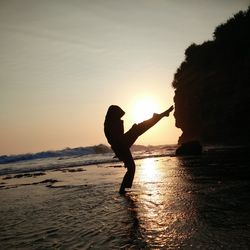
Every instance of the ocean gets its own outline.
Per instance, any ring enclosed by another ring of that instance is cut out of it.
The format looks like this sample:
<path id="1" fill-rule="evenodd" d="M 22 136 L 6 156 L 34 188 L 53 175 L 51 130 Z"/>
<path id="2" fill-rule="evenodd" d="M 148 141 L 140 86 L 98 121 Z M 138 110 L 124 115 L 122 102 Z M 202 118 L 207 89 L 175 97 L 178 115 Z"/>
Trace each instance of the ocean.
<path id="1" fill-rule="evenodd" d="M 126 170 L 121 162 L 114 158 L 114 154 L 101 144 L 97 147 L 80 148 L 14 156 L 0 156 L 0 243 L 1 249 L 250 249 L 250 203 L 249 196 L 250 186 L 249 149 L 238 147 L 209 146 L 204 148 L 204 153 L 200 156 L 175 157 L 176 146 L 139 147 L 133 152 L 137 169 L 132 189 L 127 192 L 125 196 L 118 195 L 119 186 Z"/>

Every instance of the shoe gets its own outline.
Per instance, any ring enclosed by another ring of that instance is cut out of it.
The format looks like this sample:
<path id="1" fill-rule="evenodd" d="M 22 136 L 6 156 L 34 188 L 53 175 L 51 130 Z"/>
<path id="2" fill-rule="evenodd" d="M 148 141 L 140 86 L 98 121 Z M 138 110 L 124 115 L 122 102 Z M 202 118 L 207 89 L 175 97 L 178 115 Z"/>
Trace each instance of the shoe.
<path id="1" fill-rule="evenodd" d="M 126 190 L 124 189 L 120 189 L 119 192 L 120 195 L 125 195 L 126 194 Z"/>
<path id="2" fill-rule="evenodd" d="M 164 112 L 164 116 L 169 116 L 170 112 L 173 111 L 174 107 L 173 106 L 173 104 L 169 109 Z"/>

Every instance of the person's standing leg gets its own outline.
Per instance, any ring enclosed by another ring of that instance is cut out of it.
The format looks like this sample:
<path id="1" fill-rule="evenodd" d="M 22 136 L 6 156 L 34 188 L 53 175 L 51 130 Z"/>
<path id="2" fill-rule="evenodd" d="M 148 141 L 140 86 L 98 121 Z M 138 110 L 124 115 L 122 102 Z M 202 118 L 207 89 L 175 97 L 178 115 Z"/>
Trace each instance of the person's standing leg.
<path id="1" fill-rule="evenodd" d="M 131 153 L 129 149 L 128 150 L 128 151 L 124 157 L 123 161 L 124 161 L 125 166 L 127 169 L 127 170 L 126 174 L 125 174 L 122 182 L 120 188 L 119 193 L 121 194 L 125 194 L 125 188 L 131 188 L 132 186 L 133 181 L 135 172 L 135 164 Z"/>

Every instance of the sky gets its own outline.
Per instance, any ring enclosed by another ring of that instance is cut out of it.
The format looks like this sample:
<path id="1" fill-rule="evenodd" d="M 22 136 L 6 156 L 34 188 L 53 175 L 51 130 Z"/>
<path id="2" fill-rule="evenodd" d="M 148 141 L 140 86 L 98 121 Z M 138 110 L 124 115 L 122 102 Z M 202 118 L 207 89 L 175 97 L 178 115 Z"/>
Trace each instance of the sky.
<path id="1" fill-rule="evenodd" d="M 61 149 L 67 147 L 91 146 L 102 143 L 107 144 L 103 131 L 104 118 L 109 105 L 114 104 L 121 106 L 127 113 L 123 116 L 126 131 L 136 122 L 135 106 L 143 99 L 150 99 L 156 109 L 155 112 L 162 112 L 173 104 L 174 90 L 171 85 L 174 74 L 184 58 L 185 49 L 192 43 L 198 44 L 212 39 L 215 27 L 227 20 L 240 10 L 247 10 L 250 0 L 101 0 L 0 0 L 0 155 Z M 138 139 L 137 144 L 152 145 L 175 144 L 182 131 L 176 128 L 173 114 L 169 118 L 165 118 L 149 131 Z"/>

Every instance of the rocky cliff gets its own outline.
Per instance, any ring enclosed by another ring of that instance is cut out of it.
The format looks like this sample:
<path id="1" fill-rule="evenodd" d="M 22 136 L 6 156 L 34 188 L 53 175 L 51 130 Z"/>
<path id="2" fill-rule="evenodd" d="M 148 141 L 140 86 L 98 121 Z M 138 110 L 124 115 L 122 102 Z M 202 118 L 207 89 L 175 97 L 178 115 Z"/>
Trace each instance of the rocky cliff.
<path id="1" fill-rule="evenodd" d="M 249 143 L 250 137 L 250 54 L 250 6 L 247 11 L 238 13 L 232 18 L 225 23 L 220 25 L 215 29 L 213 41 L 207 41 L 200 45 L 193 44 L 186 49 L 185 54 L 185 60 L 181 64 L 174 76 L 173 85 L 175 89 L 175 110 L 176 126 L 184 132 L 179 139 L 179 143 L 186 142 L 192 140 L 198 140 L 204 143 L 242 144 Z"/>

